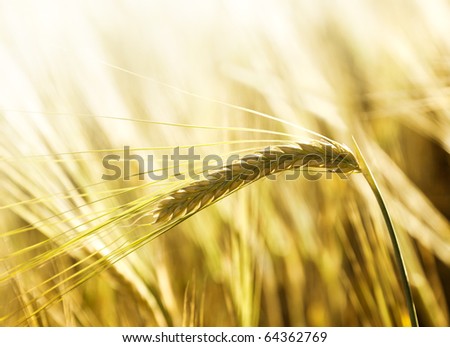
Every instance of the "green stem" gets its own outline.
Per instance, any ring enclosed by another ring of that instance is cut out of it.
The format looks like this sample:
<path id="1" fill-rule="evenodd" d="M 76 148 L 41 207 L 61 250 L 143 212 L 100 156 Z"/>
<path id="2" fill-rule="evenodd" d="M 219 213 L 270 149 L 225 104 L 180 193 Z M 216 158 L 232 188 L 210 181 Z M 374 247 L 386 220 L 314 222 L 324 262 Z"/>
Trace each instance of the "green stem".
<path id="1" fill-rule="evenodd" d="M 396 233 L 390 216 L 380 190 L 370 169 L 355 139 L 353 139 L 356 146 L 357 151 L 361 164 L 361 170 L 365 178 L 372 190 L 377 200 L 385 221 L 393 247 L 395 259 L 400 275 L 401 285 L 402 285 L 405 297 L 411 322 L 411 326 L 415 327 L 419 326 L 411 289 L 409 282 L 406 268 Z"/>

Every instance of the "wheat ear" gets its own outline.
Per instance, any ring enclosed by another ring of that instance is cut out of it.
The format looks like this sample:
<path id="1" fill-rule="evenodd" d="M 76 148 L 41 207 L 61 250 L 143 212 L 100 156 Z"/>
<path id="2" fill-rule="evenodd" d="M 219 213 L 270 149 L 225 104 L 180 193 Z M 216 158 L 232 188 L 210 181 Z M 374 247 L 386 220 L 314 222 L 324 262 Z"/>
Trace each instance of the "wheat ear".
<path id="1" fill-rule="evenodd" d="M 346 146 L 333 141 L 326 141 L 318 140 L 307 143 L 300 143 L 272 146 L 260 150 L 255 153 L 247 155 L 231 164 L 222 167 L 206 176 L 204 180 L 196 181 L 182 188 L 168 193 L 166 197 L 160 201 L 153 213 L 154 223 L 163 222 L 169 222 L 177 218 L 193 214 L 241 188 L 267 176 L 289 170 L 302 169 L 321 169 L 333 172 L 348 173 L 355 171 L 360 171 L 358 162 L 353 154 Z"/>

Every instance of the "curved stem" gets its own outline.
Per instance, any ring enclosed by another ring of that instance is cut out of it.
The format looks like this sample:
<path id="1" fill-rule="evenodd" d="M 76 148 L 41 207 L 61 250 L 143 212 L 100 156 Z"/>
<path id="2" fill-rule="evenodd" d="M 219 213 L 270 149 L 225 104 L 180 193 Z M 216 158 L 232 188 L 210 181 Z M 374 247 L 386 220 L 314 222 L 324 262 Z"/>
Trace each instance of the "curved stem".
<path id="1" fill-rule="evenodd" d="M 394 252 L 395 259 L 400 275 L 401 285 L 402 285 L 405 296 L 412 327 L 418 327 L 418 320 L 411 289 L 404 260 L 400 248 L 397 236 L 390 216 L 380 190 L 371 171 L 366 162 L 355 139 L 353 138 L 356 148 L 357 154 L 359 157 L 361 166 L 361 170 L 366 180 L 373 191 L 382 213 L 389 233 Z"/>

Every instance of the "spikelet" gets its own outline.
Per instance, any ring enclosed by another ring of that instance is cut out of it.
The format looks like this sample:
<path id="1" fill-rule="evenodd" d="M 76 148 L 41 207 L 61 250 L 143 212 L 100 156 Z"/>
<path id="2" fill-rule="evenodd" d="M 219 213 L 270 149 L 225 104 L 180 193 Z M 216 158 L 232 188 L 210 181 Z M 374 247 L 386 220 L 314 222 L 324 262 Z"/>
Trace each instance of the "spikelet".
<path id="1" fill-rule="evenodd" d="M 349 173 L 359 170 L 359 165 L 353 153 L 345 146 L 333 141 L 313 141 L 309 143 L 300 143 L 272 146 L 263 149 L 248 155 L 233 163 L 222 167 L 206 176 L 204 180 L 196 181 L 180 189 L 168 193 L 166 197 L 161 200 L 153 212 L 154 223 L 163 222 L 168 222 L 186 215 L 191 215 L 210 205 L 241 188 L 267 176 L 285 171 L 303 168 L 308 169 L 324 169 L 332 172 Z"/>

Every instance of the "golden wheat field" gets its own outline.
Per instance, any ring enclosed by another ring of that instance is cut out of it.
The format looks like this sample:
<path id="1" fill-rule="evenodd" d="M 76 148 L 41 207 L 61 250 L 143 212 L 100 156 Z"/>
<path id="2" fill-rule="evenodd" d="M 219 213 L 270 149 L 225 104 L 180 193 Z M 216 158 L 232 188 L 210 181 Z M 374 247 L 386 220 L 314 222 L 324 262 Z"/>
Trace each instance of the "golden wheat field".
<path id="1" fill-rule="evenodd" d="M 359 146 L 383 196 L 399 242 L 420 326 L 450 326 L 450 3 L 446 1 L 354 1 L 196 0 L 142 1 L 0 1 L 0 326 L 410 326 L 411 322 L 400 269 L 381 206 L 360 169 Z M 257 165 L 258 173 L 235 174 L 236 163 Z M 275 169 L 266 166 L 268 158 L 276 163 Z M 287 153 L 295 156 L 295 160 L 281 159 Z"/>

